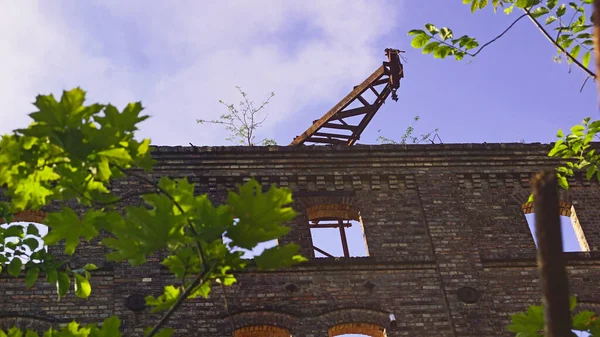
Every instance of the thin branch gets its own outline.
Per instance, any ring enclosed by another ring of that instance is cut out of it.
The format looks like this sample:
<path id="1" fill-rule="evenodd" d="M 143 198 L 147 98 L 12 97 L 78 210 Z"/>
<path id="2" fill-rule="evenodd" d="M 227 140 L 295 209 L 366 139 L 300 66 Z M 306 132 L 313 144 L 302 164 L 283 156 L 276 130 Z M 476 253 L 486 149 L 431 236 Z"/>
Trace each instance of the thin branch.
<path id="1" fill-rule="evenodd" d="M 170 199 L 172 203 L 176 206 L 179 211 L 183 214 L 185 213 L 181 205 L 165 190 L 156 183 L 149 179 L 143 176 L 133 172 L 129 171 L 125 171 L 122 167 L 115 165 L 123 174 L 128 175 L 134 177 L 143 182 L 145 182 L 153 186 Z M 199 252 L 200 257 L 203 266 L 203 270 L 206 271 L 207 267 L 200 244 L 196 241 Z M 198 234 L 195 230 L 189 219 L 187 221 L 188 225 L 192 231 L 192 232 L 198 239 Z"/>
<path id="2" fill-rule="evenodd" d="M 557 41 L 553 39 L 545 29 L 541 25 L 536 19 L 536 18 L 531 15 L 530 9 L 523 9 L 527 15 L 538 29 L 542 32 L 544 36 L 573 62 L 590 76 L 596 79 L 596 74 L 590 70 L 581 63 L 561 46 L 559 45 Z"/>
<path id="3" fill-rule="evenodd" d="M 582 85 L 580 89 L 580 93 L 582 92 L 587 82 L 591 77 L 592 76 L 587 76 Z"/>
<path id="4" fill-rule="evenodd" d="M 524 14 L 520 16 L 515 20 L 500 34 L 493 39 L 483 45 L 473 54 L 472 55 L 468 53 L 470 56 L 474 57 L 486 47 L 500 38 L 506 33 L 520 20 L 528 14 Z"/>
<path id="5" fill-rule="evenodd" d="M 187 287 L 174 304 L 161 318 L 153 327 L 149 334 L 145 337 L 153 337 L 159 330 L 169 319 L 173 314 L 180 306 L 190 295 L 192 291 L 196 286 L 200 285 L 204 277 L 209 270 L 205 270 L 197 276 L 191 284 Z"/>

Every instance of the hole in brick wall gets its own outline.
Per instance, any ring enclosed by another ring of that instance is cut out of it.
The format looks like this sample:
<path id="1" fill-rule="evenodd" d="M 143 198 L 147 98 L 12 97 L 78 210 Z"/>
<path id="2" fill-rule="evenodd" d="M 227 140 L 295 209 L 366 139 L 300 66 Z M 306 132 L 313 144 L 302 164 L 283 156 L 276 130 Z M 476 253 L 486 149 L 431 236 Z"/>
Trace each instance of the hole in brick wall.
<path id="1" fill-rule="evenodd" d="M 363 257 L 368 256 L 368 251 L 364 235 L 362 221 L 349 220 L 345 219 L 315 219 L 310 222 L 310 229 L 315 258 L 348 257 Z"/>
<path id="2" fill-rule="evenodd" d="M 260 243 L 255 247 L 252 250 L 244 249 L 237 247 L 232 248 L 231 251 L 234 252 L 238 251 L 243 252 L 242 258 L 247 259 L 251 259 L 259 255 L 266 249 L 272 248 L 278 245 L 278 239 L 273 239 L 275 240 L 271 240 L 264 242 Z M 223 243 L 227 245 L 232 241 L 224 235 L 222 236 L 223 240 Z M 236 218 L 234 221 L 234 226 L 240 220 Z"/>
<path id="3" fill-rule="evenodd" d="M 582 252 L 589 251 L 589 247 L 578 219 L 576 215 L 574 207 L 561 202 L 561 214 L 560 218 L 561 222 L 561 230 L 563 241 L 563 252 Z M 530 232 L 537 247 L 537 241 L 535 235 L 535 215 L 532 208 L 524 205 L 523 209 L 528 212 L 525 217 L 529 226 Z"/>
<path id="4" fill-rule="evenodd" d="M 48 228 L 46 225 L 38 223 L 25 221 L 17 221 L 15 222 L 1 224 L 0 227 L 4 229 L 9 229 L 5 233 L 4 241 L 0 245 L 0 255 L 10 261 L 15 257 L 19 258 L 24 263 L 28 262 L 32 254 L 43 249 L 47 252 L 47 246 L 44 245 L 43 237 L 48 233 Z M 23 237 L 14 236 L 9 230 L 14 227 L 15 228 L 19 227 L 23 228 Z M 41 261 L 33 259 L 34 262 L 39 262 Z M 15 245 L 20 242 L 24 244 Z"/>

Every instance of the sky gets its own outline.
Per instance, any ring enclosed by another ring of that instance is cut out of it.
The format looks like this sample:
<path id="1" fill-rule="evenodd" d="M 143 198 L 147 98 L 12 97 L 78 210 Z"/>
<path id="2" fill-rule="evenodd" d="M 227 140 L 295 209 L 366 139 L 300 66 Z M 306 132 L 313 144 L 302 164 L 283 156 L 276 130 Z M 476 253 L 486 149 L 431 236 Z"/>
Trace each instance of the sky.
<path id="1" fill-rule="evenodd" d="M 420 116 L 415 133 L 425 133 L 437 128 L 443 143 L 552 142 L 558 128 L 567 129 L 587 116 L 598 118 L 596 85 L 591 81 L 579 92 L 586 75 L 578 69 L 553 62 L 556 50 L 527 19 L 522 20 L 504 36 L 473 59 L 466 58 L 461 63 L 451 59 L 439 60 L 411 48 L 407 32 L 428 23 L 453 28 L 456 37 L 467 33 L 484 43 L 504 30 L 517 17 L 493 12 L 491 8 L 473 14 L 458 0 L 352 0 L 256 1 L 226 0 L 213 2 L 181 1 L 175 6 L 166 1 L 68 0 L 60 1 L 0 0 L 0 103 L 0 135 L 30 123 L 27 114 L 35 110 L 31 104 L 37 94 L 61 94 L 62 90 L 80 86 L 88 92 L 88 102 L 112 103 L 121 108 L 128 102 L 141 101 L 151 117 L 140 125 L 139 137 L 151 138 L 154 145 L 228 145 L 226 131 L 219 126 L 197 124 L 195 119 L 215 119 L 227 111 L 218 100 L 237 104 L 240 98 L 234 86 L 240 86 L 257 102 L 266 99 L 271 92 L 276 93 L 265 111 L 270 115 L 257 136 L 272 138 L 282 145 L 288 144 L 382 64 L 385 48 L 406 49 L 405 76 L 398 91 L 399 102 L 388 100 L 363 133 L 360 144 L 376 144 L 378 133 L 397 140 L 416 115 Z"/>
<path id="2" fill-rule="evenodd" d="M 227 145 L 225 129 L 215 125 L 198 125 L 196 119 L 214 119 L 227 111 L 218 100 L 237 103 L 240 97 L 234 86 L 240 86 L 257 102 L 267 98 L 270 92 L 276 93 L 265 111 L 270 116 L 257 136 L 273 138 L 281 145 L 288 144 L 376 69 L 385 58 L 384 49 L 390 47 L 406 50 L 405 77 L 398 92 L 399 102 L 387 101 L 361 137 L 360 143 L 377 144 L 378 129 L 387 137 L 398 139 L 415 115 L 421 116 L 415 132 L 427 132 L 437 128 L 443 143 L 486 142 L 552 142 L 558 128 L 568 128 L 588 116 L 597 117 L 595 85 L 592 81 L 579 93 L 585 77 L 581 70 L 552 62 L 555 50 L 530 21 L 521 20 L 514 28 L 471 61 L 439 60 L 411 48 L 407 31 L 431 23 L 452 28 L 457 36 L 469 34 L 484 42 L 500 33 L 516 17 L 494 12 L 490 8 L 473 14 L 458 0 L 398 1 L 371 0 L 337 1 L 233 1 L 206 2 L 180 1 L 176 7 L 167 2 L 121 1 L 84 1 L 68 0 L 57 2 L 1 0 L 0 27 L 3 43 L 0 47 L 0 99 L 4 108 L 0 111 L 0 132 L 5 133 L 28 124 L 34 98 L 38 93 L 60 95 L 62 90 L 80 86 L 88 92 L 89 102 L 113 103 L 121 108 L 128 102 L 141 100 L 151 118 L 140 125 L 140 137 L 150 137 L 155 145 Z"/>

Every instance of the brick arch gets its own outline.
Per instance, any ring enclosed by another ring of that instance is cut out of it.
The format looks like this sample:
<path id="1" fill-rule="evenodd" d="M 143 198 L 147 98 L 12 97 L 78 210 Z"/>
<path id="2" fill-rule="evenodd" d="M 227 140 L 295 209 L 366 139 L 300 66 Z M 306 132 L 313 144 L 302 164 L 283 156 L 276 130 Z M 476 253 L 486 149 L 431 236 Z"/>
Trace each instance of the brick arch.
<path id="1" fill-rule="evenodd" d="M 370 326 L 375 329 L 375 327 L 382 331 L 390 324 L 390 313 L 374 309 L 352 308 L 345 308 L 332 311 L 319 316 L 319 320 L 328 326 L 330 330 L 337 326 L 347 326 L 347 324 L 365 324 Z M 355 332 L 359 334 L 363 332 Z M 381 335 L 373 335 L 378 337 Z"/>
<path id="2" fill-rule="evenodd" d="M 33 222 L 43 224 L 47 214 L 43 211 L 37 210 L 39 211 L 32 211 L 28 210 L 26 211 L 20 212 L 14 215 L 13 216 L 13 222 Z M 0 218 L 0 223 L 4 223 L 6 221 L 2 218 Z"/>
<path id="3" fill-rule="evenodd" d="M 250 326 L 238 329 L 233 332 L 233 337 L 290 337 L 291 335 L 290 331 L 284 328 L 279 327 L 270 325 L 258 325 L 256 326 Z"/>
<path id="4" fill-rule="evenodd" d="M 306 208 L 306 215 L 308 220 L 312 220 L 320 218 L 336 218 L 360 221 L 360 216 L 359 211 L 354 205 L 338 203 L 334 204 L 330 203 L 316 205 Z"/>
<path id="5" fill-rule="evenodd" d="M 328 337 L 333 337 L 342 335 L 347 334 L 361 334 L 373 337 L 385 337 L 387 336 L 384 328 L 378 325 L 370 323 L 344 323 L 331 327 L 328 332 Z"/>
<path id="6" fill-rule="evenodd" d="M 269 332 L 276 332 L 280 333 L 287 332 L 286 337 L 291 335 L 290 331 L 293 331 L 297 320 L 295 316 L 283 313 L 270 311 L 246 311 L 232 314 L 222 318 L 221 323 L 220 331 L 227 331 L 235 337 L 251 337 L 274 336 L 278 337 L 281 335 L 270 335 Z"/>

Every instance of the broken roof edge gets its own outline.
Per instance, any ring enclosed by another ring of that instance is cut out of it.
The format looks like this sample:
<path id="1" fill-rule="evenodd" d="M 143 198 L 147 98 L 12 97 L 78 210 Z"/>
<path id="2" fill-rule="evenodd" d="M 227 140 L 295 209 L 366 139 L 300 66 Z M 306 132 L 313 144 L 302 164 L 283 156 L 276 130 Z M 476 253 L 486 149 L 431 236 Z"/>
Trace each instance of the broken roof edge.
<path id="1" fill-rule="evenodd" d="M 537 143 L 458 143 L 436 144 L 392 144 L 356 145 L 352 146 L 340 145 L 299 146 L 295 147 L 287 146 L 184 146 L 151 145 L 152 151 L 157 153 L 174 152 L 220 152 L 224 153 L 241 152 L 252 153 L 279 152 L 283 153 L 290 152 L 355 152 L 388 151 L 392 152 L 401 151 L 415 151 L 419 152 L 431 150 L 434 151 L 447 150 L 451 151 L 470 150 L 515 150 L 538 151 L 549 151 L 555 143 Z M 600 149 L 600 142 L 591 142 L 592 147 Z"/>

